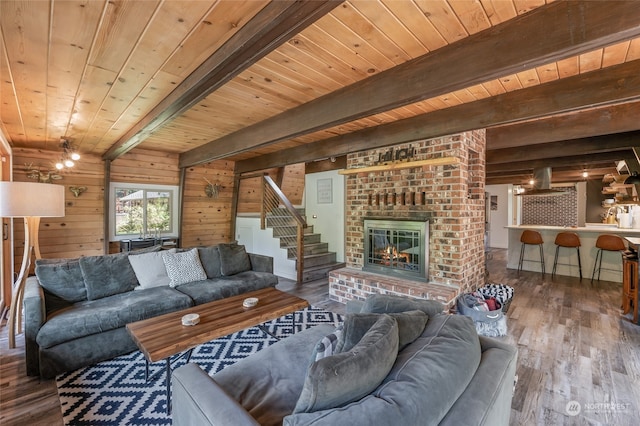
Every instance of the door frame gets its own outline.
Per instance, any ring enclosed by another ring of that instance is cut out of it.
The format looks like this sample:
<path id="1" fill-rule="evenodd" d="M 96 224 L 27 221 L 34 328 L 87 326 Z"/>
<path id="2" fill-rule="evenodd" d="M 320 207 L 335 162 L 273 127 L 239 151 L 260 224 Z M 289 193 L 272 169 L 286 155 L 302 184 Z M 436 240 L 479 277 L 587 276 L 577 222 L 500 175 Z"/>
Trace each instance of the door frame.
<path id="1" fill-rule="evenodd" d="M 0 311 L 1 313 L 0 320 L 4 318 L 7 310 L 10 305 L 12 292 L 14 271 L 13 257 L 13 221 L 9 218 L 0 218 L 1 222 L 1 233 L 2 237 L 0 247 Z M 12 161 L 13 157 L 11 148 L 2 131 L 0 131 L 0 181 L 8 181 L 12 180 L 12 170 L 13 166 Z"/>

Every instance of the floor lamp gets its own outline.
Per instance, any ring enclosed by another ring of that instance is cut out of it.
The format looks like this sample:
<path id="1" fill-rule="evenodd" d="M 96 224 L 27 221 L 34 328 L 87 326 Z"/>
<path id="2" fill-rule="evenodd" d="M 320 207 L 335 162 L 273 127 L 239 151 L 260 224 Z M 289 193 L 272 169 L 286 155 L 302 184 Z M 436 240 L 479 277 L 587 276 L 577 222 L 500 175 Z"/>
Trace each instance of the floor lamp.
<path id="1" fill-rule="evenodd" d="M 20 272 L 12 288 L 12 295 L 8 323 L 9 348 L 15 348 L 15 342 L 16 328 L 20 333 L 22 329 L 22 302 L 25 284 L 28 276 L 33 251 L 37 259 L 41 258 L 38 240 L 38 232 L 41 217 L 63 217 L 65 212 L 64 186 L 44 183 L 20 182 L 0 182 L 0 217 L 15 218 L 24 217 L 25 248 Z"/>

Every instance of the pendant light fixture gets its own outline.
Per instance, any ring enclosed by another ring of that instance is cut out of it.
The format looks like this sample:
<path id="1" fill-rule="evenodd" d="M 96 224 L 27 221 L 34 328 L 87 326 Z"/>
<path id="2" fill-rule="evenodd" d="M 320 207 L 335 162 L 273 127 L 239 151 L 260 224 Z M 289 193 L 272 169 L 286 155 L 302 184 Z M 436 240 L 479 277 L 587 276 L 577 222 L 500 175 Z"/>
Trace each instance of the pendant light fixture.
<path id="1" fill-rule="evenodd" d="M 74 148 L 67 139 L 61 138 L 61 147 L 63 151 L 63 154 L 59 161 L 55 165 L 56 169 L 61 170 L 65 168 L 70 168 L 74 166 L 76 161 L 80 160 L 80 155 L 76 152 Z"/>

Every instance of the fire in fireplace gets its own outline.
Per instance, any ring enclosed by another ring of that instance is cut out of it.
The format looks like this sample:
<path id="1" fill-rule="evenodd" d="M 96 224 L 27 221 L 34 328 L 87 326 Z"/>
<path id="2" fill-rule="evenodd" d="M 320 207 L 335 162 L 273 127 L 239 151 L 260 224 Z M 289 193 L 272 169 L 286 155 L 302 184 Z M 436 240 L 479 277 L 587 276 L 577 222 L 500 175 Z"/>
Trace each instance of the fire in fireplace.
<path id="1" fill-rule="evenodd" d="M 427 281 L 428 249 L 428 221 L 385 219 L 364 219 L 365 238 L 364 245 L 364 261 L 363 270 L 394 276 Z"/>

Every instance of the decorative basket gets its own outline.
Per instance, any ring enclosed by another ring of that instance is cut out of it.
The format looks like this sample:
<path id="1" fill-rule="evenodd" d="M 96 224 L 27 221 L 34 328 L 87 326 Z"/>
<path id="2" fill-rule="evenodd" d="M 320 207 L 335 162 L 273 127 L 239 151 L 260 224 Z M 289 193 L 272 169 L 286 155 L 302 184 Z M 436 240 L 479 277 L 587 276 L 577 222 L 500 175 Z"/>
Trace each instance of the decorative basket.
<path id="1" fill-rule="evenodd" d="M 514 290 L 512 287 L 502 284 L 488 284 L 478 289 L 482 296 L 486 298 L 495 297 L 498 302 L 502 305 L 502 312 L 506 314 L 511 303 L 514 294 Z"/>

